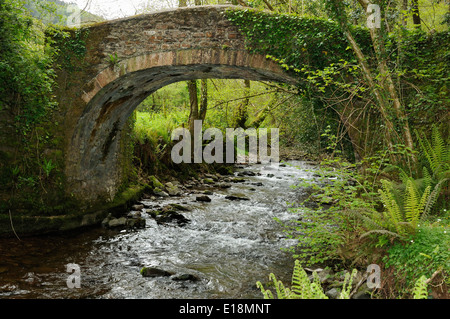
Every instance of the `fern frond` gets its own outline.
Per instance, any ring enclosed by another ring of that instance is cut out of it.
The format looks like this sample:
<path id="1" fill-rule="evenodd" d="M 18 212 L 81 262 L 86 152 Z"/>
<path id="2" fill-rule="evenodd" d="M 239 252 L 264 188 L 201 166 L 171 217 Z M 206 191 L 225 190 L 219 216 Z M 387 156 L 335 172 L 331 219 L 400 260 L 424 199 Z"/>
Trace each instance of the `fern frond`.
<path id="1" fill-rule="evenodd" d="M 416 130 L 416 134 L 423 153 L 428 161 L 428 164 L 431 170 L 430 174 L 434 178 L 440 179 L 446 172 L 450 170 L 450 145 L 449 141 L 446 142 L 440 133 L 438 127 L 434 125 L 432 129 L 431 143 L 424 137 L 423 139 Z"/>
<path id="2" fill-rule="evenodd" d="M 272 279 L 276 290 L 278 300 L 279 299 L 286 299 L 286 293 L 285 288 L 282 282 L 277 280 L 274 274 L 272 272 L 269 276 L 269 279 Z"/>
<path id="3" fill-rule="evenodd" d="M 310 299 L 312 298 L 312 294 L 310 288 L 310 282 L 308 277 L 305 271 L 302 267 L 300 261 L 296 260 L 295 262 L 294 269 L 292 277 L 292 292 L 299 296 L 299 298 L 304 299 Z M 314 277 L 316 281 L 316 278 L 317 274 L 313 274 Z"/>
<path id="4" fill-rule="evenodd" d="M 356 218 L 362 221 L 365 227 L 369 229 L 378 229 L 383 228 L 381 221 L 379 217 L 379 213 L 373 210 L 365 209 L 351 209 L 353 210 L 345 211 L 340 211 L 341 213 L 346 215 L 352 217 Z M 366 212 L 371 215 L 367 216 L 365 215 L 361 212 Z"/>
<path id="5" fill-rule="evenodd" d="M 414 299 L 426 299 L 428 298 L 427 283 L 427 278 L 423 275 L 416 281 L 415 286 L 413 289 L 413 293 Z"/>
<path id="6" fill-rule="evenodd" d="M 406 221 L 410 223 L 414 229 L 423 210 L 420 210 L 419 193 L 413 181 L 410 178 L 407 182 L 405 192 L 405 202 L 404 200 L 405 217 Z M 422 200 L 424 199 L 422 195 Z M 426 193 L 423 194 L 426 195 Z"/>
<path id="7" fill-rule="evenodd" d="M 426 167 L 423 167 L 423 181 L 425 188 L 429 186 L 431 186 L 432 182 L 432 177 L 429 171 Z"/>
<path id="8" fill-rule="evenodd" d="M 435 168 L 434 166 L 433 170 L 439 171 L 443 168 L 444 162 L 443 162 L 446 156 L 446 148 L 444 140 L 441 135 L 438 128 L 435 126 L 433 126 L 432 131 L 433 152 L 434 162 Z"/>
<path id="9" fill-rule="evenodd" d="M 274 299 L 272 292 L 269 290 L 264 289 L 263 284 L 259 281 L 257 281 L 256 285 L 261 291 L 264 297 L 264 299 Z"/>
<path id="10" fill-rule="evenodd" d="M 352 287 L 352 282 L 357 273 L 357 269 L 353 269 L 351 274 L 347 273 L 346 274 L 344 280 L 344 282 L 341 293 L 340 294 L 339 299 L 348 299 L 350 298 L 350 294 Z"/>
<path id="11" fill-rule="evenodd" d="M 394 237 L 403 238 L 403 236 L 397 233 L 383 229 L 377 229 L 375 230 L 371 230 L 362 234 L 360 237 L 361 238 L 363 238 L 373 233 L 377 233 L 382 234 L 389 235 Z"/>
<path id="12" fill-rule="evenodd" d="M 310 284 L 311 294 L 311 299 L 329 299 L 328 296 L 326 296 L 321 285 L 320 286 L 320 282 L 318 283 L 314 282 Z"/>
<path id="13" fill-rule="evenodd" d="M 440 194 L 441 187 L 450 179 L 447 178 L 443 178 L 445 179 L 441 179 L 431 192 L 427 199 L 426 203 L 424 207 L 423 212 L 421 219 L 423 220 L 426 219 L 432 208 L 436 202 Z"/>

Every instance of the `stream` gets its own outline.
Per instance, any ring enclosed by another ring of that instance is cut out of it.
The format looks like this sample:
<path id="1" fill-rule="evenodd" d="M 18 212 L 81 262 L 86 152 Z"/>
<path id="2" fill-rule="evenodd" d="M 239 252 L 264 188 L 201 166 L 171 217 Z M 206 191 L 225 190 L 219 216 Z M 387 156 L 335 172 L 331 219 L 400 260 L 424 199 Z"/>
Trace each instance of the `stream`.
<path id="1" fill-rule="evenodd" d="M 262 298 L 261 291 L 255 286 L 256 281 L 268 282 L 268 275 L 272 272 L 283 282 L 290 283 L 294 261 L 290 253 L 280 249 L 289 247 L 296 243 L 291 239 L 286 239 L 281 226 L 274 218 L 287 221 L 294 217 L 288 210 L 288 203 L 296 202 L 302 190 L 289 187 L 302 179 L 311 179 L 313 166 L 301 161 L 288 161 L 286 166 L 266 166 L 258 164 L 241 167 L 235 174 L 246 175 L 243 182 L 235 183 L 229 188 L 210 187 L 211 202 L 196 202 L 194 189 L 179 197 L 158 197 L 154 200 L 141 200 L 146 207 L 159 206 L 175 203 L 188 207 L 190 211 L 180 212 L 190 221 L 182 226 L 158 223 L 142 209 L 142 216 L 146 222 L 145 228 L 136 230 L 96 228 L 64 234 L 35 237 L 0 239 L 0 298 L 119 298 L 123 299 L 140 298 L 157 298 L 184 299 L 195 298 L 210 299 L 215 298 L 248 299 Z M 68 263 L 79 264 L 81 288 L 68 288 L 67 279 L 72 274 L 65 269 Z M 166 276 L 144 277 L 139 271 L 144 267 L 155 267 L 171 274 Z M 234 194 L 246 197 L 250 200 L 230 200 L 224 197 Z"/>

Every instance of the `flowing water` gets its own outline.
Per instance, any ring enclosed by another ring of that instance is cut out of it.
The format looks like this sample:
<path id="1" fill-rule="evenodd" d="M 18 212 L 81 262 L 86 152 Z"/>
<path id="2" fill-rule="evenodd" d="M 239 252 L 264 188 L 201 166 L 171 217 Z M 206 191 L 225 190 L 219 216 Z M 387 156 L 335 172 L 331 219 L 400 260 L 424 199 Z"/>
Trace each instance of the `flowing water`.
<path id="1" fill-rule="evenodd" d="M 177 203 L 189 207 L 192 211 L 181 213 L 191 221 L 182 227 L 169 224 L 159 224 L 145 212 L 141 214 L 146 220 L 146 228 L 137 230 L 112 230 L 97 228 L 68 234 L 16 239 L 0 239 L 0 298 L 237 298 L 262 298 L 261 293 L 254 283 L 259 280 L 267 283 L 269 273 L 274 272 L 279 279 L 289 283 L 293 265 L 291 254 L 281 249 L 296 244 L 293 240 L 284 238 L 281 225 L 273 219 L 276 218 L 286 222 L 294 217 L 288 210 L 288 204 L 298 200 L 301 190 L 289 187 L 302 179 L 311 179 L 312 173 L 306 170 L 311 168 L 305 162 L 291 161 L 284 167 L 256 165 L 245 167 L 239 171 L 252 171 L 257 175 L 245 177 L 245 182 L 235 183 L 228 189 L 212 188 L 211 202 L 197 202 L 193 193 L 179 197 L 159 198 L 154 201 L 141 201 L 147 206 Z M 70 262 L 80 266 L 81 288 L 68 288 L 67 280 L 71 273 L 65 268 Z M 144 277 L 139 273 L 143 266 L 157 268 L 175 274 L 171 276 Z M 250 199 L 230 201 L 224 196 L 237 193 Z M 197 280 L 173 280 L 181 274 L 193 274 Z"/>

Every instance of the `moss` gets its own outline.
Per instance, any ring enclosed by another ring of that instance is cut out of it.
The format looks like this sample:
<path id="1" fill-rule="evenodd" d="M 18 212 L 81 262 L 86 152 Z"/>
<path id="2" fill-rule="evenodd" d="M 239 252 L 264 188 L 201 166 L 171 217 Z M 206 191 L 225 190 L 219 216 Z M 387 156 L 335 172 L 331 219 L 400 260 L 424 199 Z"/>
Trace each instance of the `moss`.
<path id="1" fill-rule="evenodd" d="M 153 175 L 149 176 L 149 178 L 150 182 L 154 189 L 158 188 L 160 189 L 164 189 L 164 185 Z"/>

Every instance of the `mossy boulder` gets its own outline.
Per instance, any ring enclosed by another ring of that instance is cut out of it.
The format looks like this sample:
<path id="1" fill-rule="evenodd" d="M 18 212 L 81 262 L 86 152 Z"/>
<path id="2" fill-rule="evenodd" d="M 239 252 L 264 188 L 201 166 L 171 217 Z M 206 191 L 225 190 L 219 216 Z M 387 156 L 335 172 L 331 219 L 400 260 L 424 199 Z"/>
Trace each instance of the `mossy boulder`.
<path id="1" fill-rule="evenodd" d="M 159 188 L 161 190 L 165 189 L 164 188 L 164 185 L 153 175 L 152 174 L 149 178 L 150 182 L 149 184 L 152 186 L 153 186 L 154 189 Z"/>

